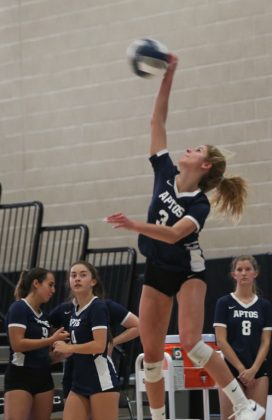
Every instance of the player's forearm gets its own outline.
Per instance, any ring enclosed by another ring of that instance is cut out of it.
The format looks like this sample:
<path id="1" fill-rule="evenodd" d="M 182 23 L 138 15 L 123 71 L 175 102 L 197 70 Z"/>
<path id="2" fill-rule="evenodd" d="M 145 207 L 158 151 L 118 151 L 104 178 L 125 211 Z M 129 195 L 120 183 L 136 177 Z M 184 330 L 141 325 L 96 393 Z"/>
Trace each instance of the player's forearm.
<path id="1" fill-rule="evenodd" d="M 168 110 L 169 98 L 171 90 L 173 79 L 173 73 L 171 72 L 166 72 L 161 84 L 157 97 L 156 97 L 153 111 L 151 121 L 152 124 L 161 123 L 165 123 L 167 118 Z"/>
<path id="2" fill-rule="evenodd" d="M 114 346 L 122 344 L 132 340 L 133 339 L 139 336 L 139 332 L 137 327 L 133 327 L 124 331 L 120 334 L 118 336 L 114 337 L 112 341 L 113 345 Z"/>
<path id="3" fill-rule="evenodd" d="M 46 347 L 48 347 L 53 344 L 54 339 L 51 337 L 39 339 L 34 339 L 24 338 L 13 343 L 11 343 L 12 350 L 15 352 L 25 352 L 33 350 L 40 349 Z"/>
<path id="4" fill-rule="evenodd" d="M 257 372 L 260 368 L 267 356 L 269 349 L 269 345 L 265 344 L 262 344 L 261 347 L 260 347 L 255 360 L 252 366 L 253 369 Z"/>
<path id="5" fill-rule="evenodd" d="M 239 373 L 243 371 L 245 368 L 244 364 L 242 363 L 232 348 L 229 343 L 225 342 L 223 343 L 217 342 L 218 346 L 222 352 L 225 358 L 231 365 L 237 369 Z"/>
<path id="6" fill-rule="evenodd" d="M 176 243 L 181 237 L 182 236 L 178 235 L 174 228 L 172 227 L 162 225 L 143 222 L 137 221 L 133 221 L 133 225 L 132 230 L 156 240 L 162 241 L 167 243 L 172 244 Z"/>
<path id="7" fill-rule="evenodd" d="M 196 227 L 195 224 L 188 219 L 183 219 L 182 223 L 178 222 L 172 226 L 168 226 L 161 224 L 156 224 L 144 222 L 137 221 L 133 221 L 133 227 L 132 229 L 140 233 L 153 239 L 168 243 L 169 244 L 174 244 L 180 240 L 186 237 L 195 231 Z"/>
<path id="8" fill-rule="evenodd" d="M 100 354 L 104 352 L 106 347 L 106 341 L 100 342 L 94 340 L 89 342 L 81 344 L 69 344 L 67 348 L 67 351 L 72 353 L 83 354 Z"/>

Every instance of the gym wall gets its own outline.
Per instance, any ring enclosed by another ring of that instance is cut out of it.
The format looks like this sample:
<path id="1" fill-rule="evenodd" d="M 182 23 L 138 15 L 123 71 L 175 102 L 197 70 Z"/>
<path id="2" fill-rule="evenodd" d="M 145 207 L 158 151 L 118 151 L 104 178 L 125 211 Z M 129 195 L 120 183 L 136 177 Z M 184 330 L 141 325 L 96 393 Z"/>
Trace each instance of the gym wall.
<path id="1" fill-rule="evenodd" d="M 2 0 L 0 8 L 0 181 L 3 187 L 2 202 L 41 200 L 45 207 L 45 224 L 84 222 L 90 227 L 90 246 L 99 247 L 128 245 L 137 247 L 137 235 L 121 230 L 114 230 L 103 222 L 103 217 L 120 210 L 132 217 L 144 220 L 152 188 L 152 172 L 148 161 L 149 121 L 155 93 L 159 85 L 160 79 L 144 80 L 133 75 L 126 60 L 126 47 L 136 38 L 153 37 L 164 43 L 179 56 L 180 61 L 171 96 L 168 124 L 169 148 L 175 161 L 188 146 L 211 143 L 230 151 L 229 173 L 243 175 L 250 183 L 250 193 L 246 211 L 238 226 L 211 216 L 201 237 L 201 243 L 208 258 L 220 258 L 245 252 L 258 254 L 270 252 L 272 240 L 272 157 L 272 75 L 272 0 L 98 0 Z"/>

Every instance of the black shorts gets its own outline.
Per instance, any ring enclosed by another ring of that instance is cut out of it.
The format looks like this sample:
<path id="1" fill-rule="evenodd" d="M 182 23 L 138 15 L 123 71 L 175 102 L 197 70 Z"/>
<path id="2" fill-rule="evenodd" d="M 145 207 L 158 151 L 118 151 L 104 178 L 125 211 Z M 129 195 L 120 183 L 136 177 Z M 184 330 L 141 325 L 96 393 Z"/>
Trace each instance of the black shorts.
<path id="1" fill-rule="evenodd" d="M 73 361 L 72 356 L 71 356 L 64 360 L 64 367 L 62 383 L 63 391 L 63 398 L 66 399 L 71 389 L 72 384 L 73 368 Z"/>
<path id="2" fill-rule="evenodd" d="M 15 390 L 24 390 L 28 392 L 33 395 L 40 393 L 46 392 L 54 389 L 54 385 L 51 373 L 50 368 L 31 368 L 9 364 L 5 373 L 4 386 L 4 392 Z"/>
<path id="3" fill-rule="evenodd" d="M 258 371 L 255 376 L 255 379 L 265 376 L 269 377 L 268 376 L 268 362 L 265 360 Z M 234 377 L 240 382 L 238 377 L 239 375 L 239 373 L 237 369 L 235 368 L 225 359 L 225 360 L 231 371 Z"/>
<path id="4" fill-rule="evenodd" d="M 71 389 L 72 384 L 71 383 L 70 381 L 63 381 L 62 384 L 62 395 L 63 399 L 67 399 L 69 393 Z"/>
<path id="5" fill-rule="evenodd" d="M 146 261 L 144 277 L 144 284 L 152 287 L 168 296 L 174 296 L 179 292 L 180 288 L 183 283 L 191 278 L 196 278 L 201 280 L 205 282 L 205 275 L 206 271 L 196 272 L 189 271 L 179 272 L 175 272 L 159 267 L 155 265 L 148 259 Z"/>

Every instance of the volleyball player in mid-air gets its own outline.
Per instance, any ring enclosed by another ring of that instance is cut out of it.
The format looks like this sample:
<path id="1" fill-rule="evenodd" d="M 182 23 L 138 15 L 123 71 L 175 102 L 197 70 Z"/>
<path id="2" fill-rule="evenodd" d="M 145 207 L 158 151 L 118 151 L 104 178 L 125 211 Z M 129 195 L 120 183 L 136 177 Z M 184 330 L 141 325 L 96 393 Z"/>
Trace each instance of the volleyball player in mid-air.
<path id="1" fill-rule="evenodd" d="M 214 326 L 215 327 L 217 343 L 223 354 L 233 374 L 241 383 L 245 393 L 248 398 L 252 398 L 260 404 L 266 407 L 269 386 L 268 369 L 269 371 L 268 363 L 266 359 L 270 346 L 271 341 L 272 319 L 272 305 L 268 300 L 257 296 L 255 281 L 259 273 L 258 265 L 256 260 L 253 256 L 247 255 L 243 255 L 233 259 L 231 266 L 231 274 L 236 284 L 235 291 L 218 299 L 216 306 Z M 231 413 L 231 406 L 229 401 L 221 390 L 219 390 L 220 408 L 221 420 L 227 420 Z"/>
<path id="2" fill-rule="evenodd" d="M 139 233 L 139 249 L 146 258 L 145 280 L 140 303 L 140 335 L 144 351 L 144 367 L 146 387 L 152 416 L 152 420 L 165 420 L 165 394 L 163 375 L 164 342 L 170 318 L 173 300 L 173 296 L 177 296 L 179 329 L 180 339 L 190 358 L 196 366 L 204 367 L 230 399 L 237 420 L 257 420 L 264 414 L 264 408 L 252 401 L 247 399 L 238 383 L 221 357 L 201 340 L 204 316 L 204 303 L 206 291 L 205 272 L 205 262 L 198 240 L 199 232 L 203 227 L 210 210 L 210 204 L 205 193 L 214 190 L 212 202 L 217 210 L 237 217 L 242 213 L 247 193 L 246 184 L 241 177 L 225 177 L 226 161 L 224 156 L 215 146 L 207 145 L 187 149 L 178 162 L 178 169 L 172 162 L 167 149 L 166 123 L 169 97 L 177 62 L 177 56 L 169 53 L 169 65 L 163 78 L 155 103 L 151 123 L 151 132 L 150 159 L 155 176 L 152 198 L 148 213 L 148 222 L 142 222 L 130 219 L 121 213 L 117 213 L 107 217 L 106 221 L 113 224 L 115 228 L 124 228 Z"/>

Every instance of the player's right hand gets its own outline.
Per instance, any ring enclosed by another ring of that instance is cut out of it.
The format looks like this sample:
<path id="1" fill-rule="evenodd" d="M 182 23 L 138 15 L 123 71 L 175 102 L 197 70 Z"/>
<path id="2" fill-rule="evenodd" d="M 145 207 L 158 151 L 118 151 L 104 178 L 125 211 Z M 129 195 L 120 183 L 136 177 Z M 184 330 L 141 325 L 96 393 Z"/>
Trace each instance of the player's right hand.
<path id="1" fill-rule="evenodd" d="M 54 338 L 53 342 L 58 341 L 64 341 L 68 339 L 69 337 L 69 333 L 63 329 L 65 328 L 63 327 L 62 327 L 57 330 L 56 330 L 52 336 L 53 340 Z"/>

